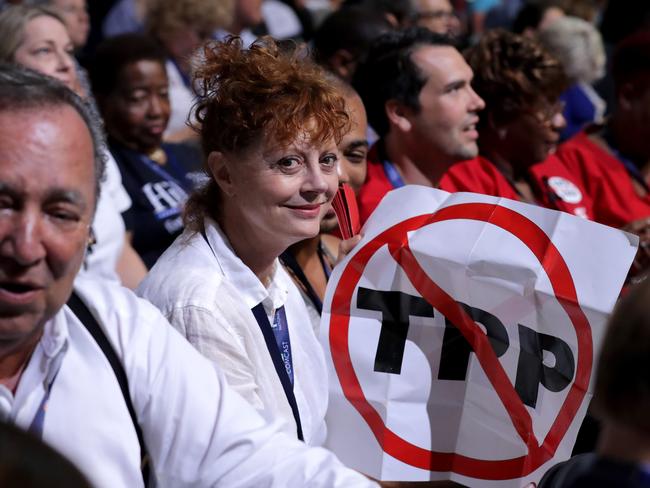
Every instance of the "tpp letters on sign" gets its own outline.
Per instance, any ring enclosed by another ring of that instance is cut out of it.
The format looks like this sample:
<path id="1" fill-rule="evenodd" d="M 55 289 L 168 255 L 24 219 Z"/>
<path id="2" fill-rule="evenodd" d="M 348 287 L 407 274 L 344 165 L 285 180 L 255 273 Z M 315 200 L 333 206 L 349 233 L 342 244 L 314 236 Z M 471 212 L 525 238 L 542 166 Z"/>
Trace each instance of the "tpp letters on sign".
<path id="1" fill-rule="evenodd" d="M 518 488 L 537 481 L 551 465 L 568 458 L 591 398 L 595 363 L 607 316 L 611 312 L 637 248 L 638 238 L 570 215 L 504 199 L 466 193 L 451 194 L 425 187 L 407 186 L 388 193 L 365 225 L 361 242 L 332 272 L 323 306 L 321 335 L 330 374 L 327 445 L 349 466 L 381 480 L 420 481 L 447 479 L 482 488 Z"/>
<path id="2" fill-rule="evenodd" d="M 575 361 L 569 345 L 559 338 L 535 331 L 518 323 L 519 339 L 521 347 L 516 374 L 515 389 L 524 404 L 535 409 L 540 384 L 550 391 L 557 392 L 561 391 L 569 385 L 575 371 Z M 437 311 L 422 298 L 397 291 L 378 291 L 360 287 L 357 296 L 357 308 L 382 312 L 381 328 L 374 366 L 376 372 L 400 374 L 408 330 L 410 316 L 433 318 Z M 438 380 L 465 381 L 471 352 L 471 348 L 458 328 L 445 317 L 445 328 L 438 376 Z M 495 316 L 483 310 L 459 302 L 468 315 L 476 322 L 483 325 L 493 350 L 497 357 L 501 357 L 507 350 L 510 344 L 506 329 L 501 321 Z M 556 363 L 551 367 L 544 364 L 544 351 L 552 354 Z"/>

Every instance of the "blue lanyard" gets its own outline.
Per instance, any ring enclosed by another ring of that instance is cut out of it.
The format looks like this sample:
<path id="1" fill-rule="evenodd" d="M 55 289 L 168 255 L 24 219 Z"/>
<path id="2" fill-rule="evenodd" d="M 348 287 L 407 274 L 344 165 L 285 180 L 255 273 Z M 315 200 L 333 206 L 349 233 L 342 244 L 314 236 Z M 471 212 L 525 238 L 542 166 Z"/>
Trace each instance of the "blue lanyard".
<path id="1" fill-rule="evenodd" d="M 323 241 L 319 242 L 318 252 L 318 256 L 321 263 L 323 270 L 328 281 L 331 275 L 332 270 L 329 263 L 326 262 L 325 257 L 325 252 L 326 252 L 324 248 Z"/>
<path id="2" fill-rule="evenodd" d="M 58 370 L 45 389 L 45 394 L 31 423 L 28 430 L 37 437 L 41 439 L 43 434 L 45 416 L 47 408 L 47 404 L 49 400 L 51 390 L 54 382 L 58 374 Z"/>
<path id="3" fill-rule="evenodd" d="M 275 311 L 273 323 L 271 327 L 274 334 L 277 346 L 280 352 L 280 356 L 284 365 L 287 374 L 293 387 L 294 377 L 291 353 L 291 347 L 288 326 L 284 307 L 282 306 Z"/>
<path id="4" fill-rule="evenodd" d="M 384 171 L 393 188 L 399 188 L 405 186 L 405 184 L 399 173 L 392 162 L 388 161 L 390 160 L 383 159 L 382 163 Z"/>
<path id="5" fill-rule="evenodd" d="M 293 380 L 294 382 L 290 342 L 287 319 L 284 307 L 278 308 L 275 313 L 273 326 L 269 321 L 262 303 L 258 303 L 252 310 L 253 313 L 264 337 L 266 345 L 292 411 L 297 427 L 297 436 L 299 440 L 304 440 L 302 430 L 299 413 L 293 389 Z"/>

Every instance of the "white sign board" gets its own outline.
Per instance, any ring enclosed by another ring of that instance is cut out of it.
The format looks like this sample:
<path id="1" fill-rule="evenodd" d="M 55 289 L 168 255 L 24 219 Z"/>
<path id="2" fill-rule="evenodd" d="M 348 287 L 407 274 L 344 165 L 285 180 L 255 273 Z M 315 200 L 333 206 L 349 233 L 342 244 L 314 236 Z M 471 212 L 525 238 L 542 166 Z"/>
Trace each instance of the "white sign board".
<path id="1" fill-rule="evenodd" d="M 568 458 L 590 399 L 595 359 L 607 319 L 618 296 L 639 243 L 635 236 L 573 216 L 505 199 L 467 193 L 452 194 L 420 186 L 408 186 L 388 194 L 366 224 L 362 241 L 334 270 L 327 289 L 321 325 L 321 337 L 329 364 L 330 392 L 327 445 L 348 465 L 380 480 L 425 480 L 450 479 L 471 486 L 518 487 L 539 479 L 551 465 Z"/>

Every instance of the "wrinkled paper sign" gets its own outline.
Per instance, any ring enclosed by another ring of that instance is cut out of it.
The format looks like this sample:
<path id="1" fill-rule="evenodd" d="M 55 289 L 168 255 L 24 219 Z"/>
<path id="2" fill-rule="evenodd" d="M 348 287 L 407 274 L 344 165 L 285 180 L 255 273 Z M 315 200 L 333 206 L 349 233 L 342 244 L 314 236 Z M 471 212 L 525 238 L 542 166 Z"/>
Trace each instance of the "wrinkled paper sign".
<path id="1" fill-rule="evenodd" d="M 321 325 L 321 338 L 329 365 L 330 389 L 327 444 L 347 465 L 378 479 L 415 481 L 449 479 L 471 486 L 518 487 L 539 479 L 550 466 L 569 457 L 590 399 L 596 356 L 606 321 L 618 296 L 639 243 L 634 236 L 574 216 L 505 199 L 467 193 L 452 194 L 420 186 L 408 186 L 389 193 L 365 225 L 363 241 L 335 268 L 328 286 Z"/>

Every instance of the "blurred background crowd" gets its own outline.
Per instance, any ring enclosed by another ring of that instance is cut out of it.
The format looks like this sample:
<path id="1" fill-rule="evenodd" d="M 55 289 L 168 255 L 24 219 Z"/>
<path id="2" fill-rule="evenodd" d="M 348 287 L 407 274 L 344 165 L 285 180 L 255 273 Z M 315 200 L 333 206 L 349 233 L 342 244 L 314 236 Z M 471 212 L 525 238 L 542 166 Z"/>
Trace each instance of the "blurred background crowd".
<path id="1" fill-rule="evenodd" d="M 422 184 L 450 191 L 468 191 L 509 198 L 569 213 L 639 235 L 641 244 L 628 283 L 644 281 L 650 262 L 650 1 L 587 0 L 112 0 L 0 0 L 0 61 L 29 68 L 59 80 L 85 100 L 101 124 L 106 170 L 82 275 L 119 282 L 151 301 L 200 352 L 223 368 L 229 383 L 257 409 L 287 420 L 287 432 L 312 445 L 323 444 L 327 378 L 317 335 L 327 281 L 341 249 L 334 212 L 325 209 L 341 183 L 348 183 L 356 194 L 362 221 L 366 221 L 387 191 L 408 184 Z M 278 354 L 272 339 L 265 342 L 257 329 L 266 321 L 270 324 L 292 323 L 293 354 L 300 366 L 285 377 L 268 359 Z M 611 446 L 632 438 L 628 422 L 623 430 L 607 425 L 606 456 L 626 456 Z M 575 452 L 594 451 L 599 427 L 589 415 Z M 603 402 L 607 422 L 625 413 Z M 240 350 L 230 342 L 234 334 L 242 340 Z M 300 152 L 300 157 L 288 156 L 277 148 Z M 277 159 L 260 169 L 271 153 Z"/>

